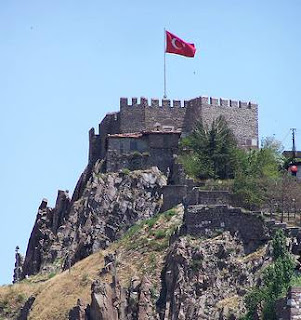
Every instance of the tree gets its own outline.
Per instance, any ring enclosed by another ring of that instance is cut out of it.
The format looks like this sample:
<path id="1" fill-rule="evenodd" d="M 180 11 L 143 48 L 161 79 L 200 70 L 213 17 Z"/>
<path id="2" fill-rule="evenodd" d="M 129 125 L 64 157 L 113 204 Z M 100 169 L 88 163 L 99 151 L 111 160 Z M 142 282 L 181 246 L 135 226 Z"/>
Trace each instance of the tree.
<path id="1" fill-rule="evenodd" d="M 300 212 L 301 206 L 301 185 L 299 181 L 294 177 L 289 174 L 286 170 L 283 170 L 277 179 L 275 179 L 269 190 L 268 194 L 270 202 L 277 204 L 277 208 L 276 208 L 278 212 L 282 212 L 282 219 L 283 221 L 285 211 L 287 214 L 288 221 L 290 217 L 289 213 L 294 213 L 294 218 L 296 217 L 296 213 Z"/>
<path id="2" fill-rule="evenodd" d="M 235 174 L 233 190 L 237 204 L 245 207 L 249 209 L 253 209 L 258 208 L 268 201 L 271 188 L 280 175 L 281 160 L 277 151 L 269 146 L 266 146 L 259 150 L 252 150 L 248 151 L 240 150 L 237 151 Z"/>
<path id="3" fill-rule="evenodd" d="M 263 320 L 271 320 L 276 319 L 275 308 L 276 301 L 280 297 L 282 293 L 286 292 L 290 284 L 290 282 L 293 276 L 294 268 L 294 264 L 292 259 L 286 248 L 286 238 L 282 230 L 277 230 L 272 240 L 273 254 L 273 263 L 266 268 L 263 273 L 263 286 L 260 288 L 255 288 L 245 297 L 245 303 L 247 310 L 247 314 L 245 318 L 246 320 L 258 319 L 259 314 Z"/>
<path id="4" fill-rule="evenodd" d="M 186 172 L 190 175 L 200 179 L 215 178 L 224 179 L 229 178 L 233 178 L 235 165 L 235 152 L 237 145 L 234 135 L 228 126 L 226 120 L 221 116 L 213 121 L 210 127 L 205 127 L 201 121 L 197 122 L 194 129 L 191 134 L 184 138 L 180 142 L 180 160 L 183 165 Z"/>

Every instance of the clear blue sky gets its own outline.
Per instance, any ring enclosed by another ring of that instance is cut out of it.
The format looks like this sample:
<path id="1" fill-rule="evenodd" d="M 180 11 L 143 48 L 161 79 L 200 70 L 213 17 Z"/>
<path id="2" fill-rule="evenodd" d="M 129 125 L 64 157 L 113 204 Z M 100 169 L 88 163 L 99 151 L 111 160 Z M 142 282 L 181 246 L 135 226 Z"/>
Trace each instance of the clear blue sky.
<path id="1" fill-rule="evenodd" d="M 92 126 L 96 127 L 107 112 L 118 111 L 120 97 L 144 96 L 161 98 L 163 94 L 163 28 L 196 45 L 197 53 L 194 59 L 171 55 L 167 56 L 167 91 L 169 98 L 187 99 L 203 95 L 253 101 L 259 103 L 259 137 L 275 135 L 287 148 L 291 148 L 289 129 L 293 127 L 297 128 L 297 147 L 301 148 L 300 102 L 301 50 L 301 2 L 297 0 L 278 1 L 234 0 L 158 1 L 100 1 L 58 0 L 32 1 L 3 0 L 0 4 L 0 90 L 1 124 L 0 128 L 1 150 L 0 166 L 1 174 L 0 199 L 1 203 L 0 244 L 1 267 L 0 272 L 0 283 L 9 283 L 12 279 L 15 246 L 19 245 L 24 254 L 40 202 L 44 196 L 54 205 L 58 189 L 73 191 L 77 180 L 87 163 L 88 131 Z"/>

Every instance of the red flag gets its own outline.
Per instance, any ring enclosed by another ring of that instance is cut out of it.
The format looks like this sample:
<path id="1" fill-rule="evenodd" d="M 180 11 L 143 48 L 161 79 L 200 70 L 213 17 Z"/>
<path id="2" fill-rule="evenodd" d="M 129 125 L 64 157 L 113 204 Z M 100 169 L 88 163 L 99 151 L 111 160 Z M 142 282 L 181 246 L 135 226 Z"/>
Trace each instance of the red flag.
<path id="1" fill-rule="evenodd" d="M 184 41 L 178 37 L 167 31 L 166 32 L 166 48 L 165 52 L 167 53 L 171 53 L 180 55 L 188 57 L 194 57 L 196 50 L 194 44 L 188 43 Z"/>

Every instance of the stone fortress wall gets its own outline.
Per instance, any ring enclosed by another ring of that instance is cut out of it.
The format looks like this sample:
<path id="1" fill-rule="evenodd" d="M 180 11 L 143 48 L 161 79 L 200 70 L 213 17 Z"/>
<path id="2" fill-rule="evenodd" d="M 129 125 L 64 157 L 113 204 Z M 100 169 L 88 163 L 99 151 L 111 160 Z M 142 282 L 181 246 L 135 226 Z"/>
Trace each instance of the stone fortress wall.
<path id="1" fill-rule="evenodd" d="M 157 128 L 164 129 L 164 127 L 170 128 L 174 130 L 182 130 L 183 122 L 187 108 L 186 107 L 186 102 L 183 103 L 179 100 L 173 100 L 163 99 L 161 102 L 157 99 L 151 99 L 150 104 L 146 98 L 141 98 L 139 104 L 137 98 L 132 98 L 132 102 L 130 105 L 127 98 L 120 98 L 120 108 L 121 124 L 120 129 L 121 133 L 157 130 Z"/>
<path id="2" fill-rule="evenodd" d="M 236 137 L 239 146 L 248 148 L 251 147 L 258 147 L 258 105 L 254 103 L 222 99 L 204 97 L 200 97 L 190 101 L 186 109 L 190 111 L 189 113 L 194 115 L 194 119 L 202 119 L 204 125 L 209 126 L 218 116 L 223 116 Z M 195 120 L 190 119 L 185 124 L 184 131 L 189 132 L 192 130 Z"/>
<path id="3" fill-rule="evenodd" d="M 103 159 L 107 155 L 109 140 L 114 138 L 114 145 L 121 145 L 124 138 L 123 134 L 140 132 L 146 134 L 152 132 L 164 132 L 188 134 L 192 131 L 197 120 L 202 120 L 205 125 L 210 125 L 214 119 L 221 115 L 224 116 L 237 139 L 239 146 L 243 148 L 258 148 L 258 105 L 253 103 L 233 100 L 219 99 L 210 97 L 200 97 L 186 101 L 163 99 L 160 101 L 157 99 L 149 99 L 143 98 L 132 98 L 130 103 L 128 98 L 120 98 L 120 112 L 108 113 L 99 125 L 99 133 L 97 135 L 92 127 L 89 134 L 89 163 L 94 163 L 99 159 Z M 165 142 L 169 139 L 165 134 Z M 116 138 L 116 134 L 121 135 Z M 170 139 L 174 139 L 171 134 Z M 110 135 L 114 135 L 110 139 Z"/>

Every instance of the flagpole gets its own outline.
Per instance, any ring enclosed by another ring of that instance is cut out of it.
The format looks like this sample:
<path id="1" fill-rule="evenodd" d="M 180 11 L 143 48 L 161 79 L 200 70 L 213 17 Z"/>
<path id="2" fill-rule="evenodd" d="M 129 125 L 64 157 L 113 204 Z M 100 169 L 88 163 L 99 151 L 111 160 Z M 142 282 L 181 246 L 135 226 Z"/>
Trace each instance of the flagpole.
<path id="1" fill-rule="evenodd" d="M 167 98 L 166 89 L 166 30 L 164 27 L 164 93 L 163 98 Z"/>

